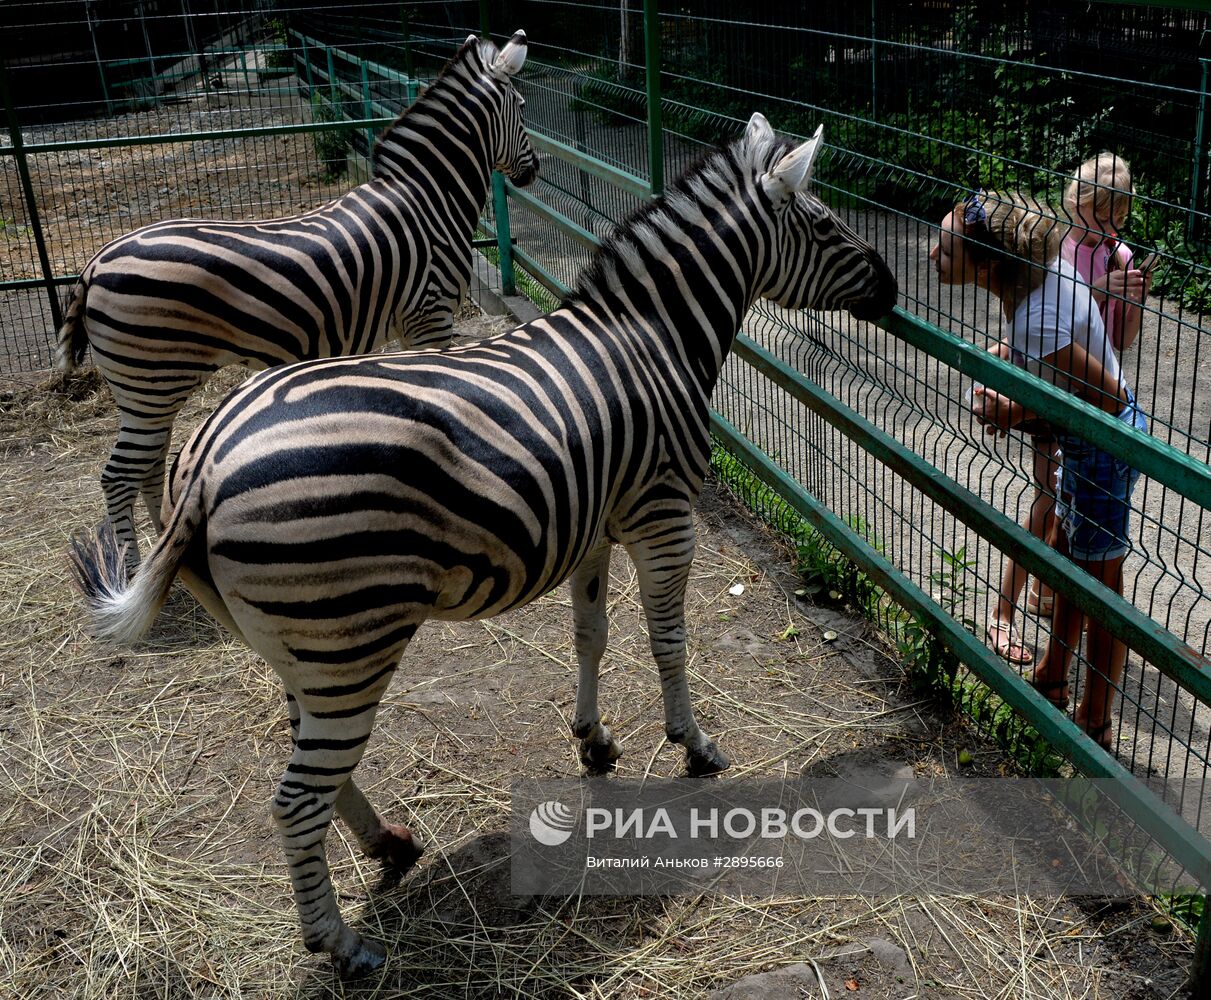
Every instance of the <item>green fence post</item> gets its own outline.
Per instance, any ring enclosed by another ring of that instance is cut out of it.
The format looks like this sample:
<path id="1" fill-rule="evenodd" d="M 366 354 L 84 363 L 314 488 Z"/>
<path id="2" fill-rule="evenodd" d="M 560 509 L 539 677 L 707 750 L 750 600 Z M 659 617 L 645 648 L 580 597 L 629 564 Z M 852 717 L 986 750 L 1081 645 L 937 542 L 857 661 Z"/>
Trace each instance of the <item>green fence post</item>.
<path id="1" fill-rule="evenodd" d="M 330 98 L 333 105 L 337 105 L 337 94 L 335 64 L 331 46 L 325 46 L 327 62 L 328 79 L 330 92 Z"/>
<path id="2" fill-rule="evenodd" d="M 1211 908 L 1208 904 L 1211 898 L 1203 896 L 1203 910 L 1199 925 L 1190 975 L 1188 984 L 1191 988 L 1191 996 L 1206 995 L 1206 988 L 1211 985 Z"/>
<path id="3" fill-rule="evenodd" d="M 372 118 L 371 97 L 368 66 L 366 60 L 360 60 L 363 101 L 363 118 L 368 119 Z M 373 176 L 374 132 L 373 128 L 366 128 L 367 152 L 366 156 L 369 173 Z"/>
<path id="4" fill-rule="evenodd" d="M 1194 242 L 1198 237 L 1195 231 L 1195 213 L 1200 211 L 1202 207 L 1204 188 L 1203 173 L 1205 169 L 1206 118 L 1209 70 L 1211 70 L 1211 59 L 1200 56 L 1201 77 L 1194 144 L 1191 189 L 1189 209 L 1187 216 L 1187 241 Z M 1210 33 L 1204 31 L 1200 44 L 1200 50 L 1206 51 Z"/>
<path id="5" fill-rule="evenodd" d="M 407 79 L 406 88 L 406 95 L 408 106 L 416 100 L 417 92 L 415 81 L 414 60 L 411 40 L 408 9 L 406 4 L 400 4 L 401 16 L 401 25 L 403 40 L 403 50 L 404 72 Z"/>
<path id="6" fill-rule="evenodd" d="M 516 291 L 512 243 L 506 190 L 503 176 L 495 170 L 492 176 L 492 187 L 496 234 L 499 253 L 499 267 L 502 283 L 502 294 L 507 295 L 514 295 Z"/>
<path id="7" fill-rule="evenodd" d="M 644 0 L 644 22 L 646 81 L 648 113 L 649 170 L 651 194 L 655 196 L 662 194 L 664 185 L 663 148 L 663 135 L 660 88 L 661 52 L 658 0 Z"/>
<path id="8" fill-rule="evenodd" d="M 310 58 L 310 50 L 305 36 L 300 36 L 302 48 L 302 56 L 304 64 L 309 103 L 314 102 L 314 83 L 311 63 Z"/>
<path id="9" fill-rule="evenodd" d="M 55 331 L 62 325 L 62 316 L 53 278 L 52 271 L 38 212 L 37 205 L 23 145 L 23 139 L 17 114 L 11 99 L 6 65 L 0 61 L 0 100 L 4 105 L 13 151 L 33 233 Z"/>
<path id="10" fill-rule="evenodd" d="M 242 49 L 240 52 L 240 62 L 246 92 L 251 90 L 247 59 L 247 51 Z"/>
<path id="11" fill-rule="evenodd" d="M 480 33 L 481 37 L 486 39 L 490 37 L 489 5 L 488 0 L 480 0 L 479 6 L 480 20 Z"/>

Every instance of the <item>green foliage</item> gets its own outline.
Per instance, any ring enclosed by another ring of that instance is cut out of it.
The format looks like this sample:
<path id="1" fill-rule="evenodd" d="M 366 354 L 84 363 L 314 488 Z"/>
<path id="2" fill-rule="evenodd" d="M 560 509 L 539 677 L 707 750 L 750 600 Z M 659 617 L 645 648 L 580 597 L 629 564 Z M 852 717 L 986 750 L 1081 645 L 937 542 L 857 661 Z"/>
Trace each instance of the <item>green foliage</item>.
<path id="1" fill-rule="evenodd" d="M 1211 312 L 1211 255 L 1207 244 L 1189 232 L 1187 214 L 1183 209 L 1169 207 L 1165 202 L 1167 192 L 1162 184 L 1145 176 L 1133 177 L 1137 196 L 1133 201 L 1128 230 L 1131 235 L 1129 242 L 1159 251 L 1165 257 L 1154 273 L 1152 295 L 1161 294 L 1186 308 L 1203 313 Z"/>
<path id="2" fill-rule="evenodd" d="M 589 111 L 602 122 L 609 124 L 631 124 L 645 121 L 647 104 L 645 90 L 620 82 L 617 62 L 599 62 L 583 75 L 569 106 L 572 111 Z"/>
<path id="3" fill-rule="evenodd" d="M 1192 931 L 1196 931 L 1206 911 L 1206 896 L 1194 891 L 1169 894 L 1161 894 L 1155 897 L 1162 910 L 1183 924 Z"/>
<path id="4" fill-rule="evenodd" d="M 271 44 L 266 53 L 266 66 L 271 70 L 294 70 L 294 56 L 288 46 L 287 24 L 280 18 L 273 18 L 268 22 Z"/>
<path id="5" fill-rule="evenodd" d="M 312 133 L 314 145 L 319 162 L 324 167 L 327 180 L 344 175 L 347 169 L 347 153 L 350 147 L 349 133 L 342 129 L 326 129 Z M 339 122 L 344 119 L 339 110 L 316 90 L 311 97 L 313 122 Z"/>

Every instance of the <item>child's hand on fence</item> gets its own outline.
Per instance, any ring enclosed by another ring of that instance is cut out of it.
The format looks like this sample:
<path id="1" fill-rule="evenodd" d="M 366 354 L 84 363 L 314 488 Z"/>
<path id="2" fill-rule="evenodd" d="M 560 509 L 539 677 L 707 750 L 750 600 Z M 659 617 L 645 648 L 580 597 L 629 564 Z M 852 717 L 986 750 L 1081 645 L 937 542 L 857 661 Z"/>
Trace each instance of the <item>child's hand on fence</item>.
<path id="1" fill-rule="evenodd" d="M 983 426 L 986 434 L 1005 436 L 1009 428 L 1023 417 L 1021 407 L 1009 398 L 986 386 L 978 386 L 973 390 L 971 404 L 972 413 Z"/>

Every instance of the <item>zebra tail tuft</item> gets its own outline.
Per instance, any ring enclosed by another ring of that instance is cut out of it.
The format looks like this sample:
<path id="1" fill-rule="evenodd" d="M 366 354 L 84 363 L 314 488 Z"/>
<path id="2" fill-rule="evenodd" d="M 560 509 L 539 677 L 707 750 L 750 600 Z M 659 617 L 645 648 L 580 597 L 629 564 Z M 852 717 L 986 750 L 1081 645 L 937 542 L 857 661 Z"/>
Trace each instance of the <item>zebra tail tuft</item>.
<path id="1" fill-rule="evenodd" d="M 55 368 L 65 374 L 69 374 L 83 362 L 88 346 L 88 342 L 83 320 L 87 287 L 82 277 L 75 285 L 63 322 L 58 332 L 55 360 Z"/>
<path id="2" fill-rule="evenodd" d="M 112 523 L 106 518 L 91 535 L 79 533 L 72 538 L 67 556 L 73 584 L 83 597 L 89 612 L 90 633 L 101 642 L 115 646 L 131 646 L 147 632 L 167 597 L 179 563 L 181 550 L 179 546 L 157 545 L 131 581 L 128 577 L 125 555 L 127 544 L 118 542 Z"/>

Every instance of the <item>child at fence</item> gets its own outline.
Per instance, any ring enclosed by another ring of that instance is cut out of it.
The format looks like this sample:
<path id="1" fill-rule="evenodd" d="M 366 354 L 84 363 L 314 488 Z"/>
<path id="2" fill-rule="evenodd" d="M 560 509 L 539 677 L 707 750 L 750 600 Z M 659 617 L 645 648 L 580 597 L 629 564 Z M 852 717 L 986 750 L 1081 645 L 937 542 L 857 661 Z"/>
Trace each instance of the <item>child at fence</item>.
<path id="1" fill-rule="evenodd" d="M 1117 238 L 1129 215 L 1133 184 L 1128 162 L 1115 153 L 1102 152 L 1082 163 L 1069 180 L 1062 203 L 1072 226 L 1061 244 L 1061 253 L 1091 289 L 1111 345 L 1119 356 L 1136 341 L 1142 324 L 1143 306 L 1151 286 L 1151 271 L 1134 268 L 1132 250 Z M 1050 492 L 1039 490 L 1035 502 L 1042 508 L 1031 521 L 1043 531 L 1033 533 L 1054 545 L 1055 529 Z M 1027 610 L 1045 617 L 1053 612 L 1053 595 L 1041 581 L 1034 580 L 1027 599 Z M 1012 615 L 1025 573 L 1021 570 L 1011 575 L 1018 581 L 1011 590 L 1001 591 Z"/>
<path id="2" fill-rule="evenodd" d="M 1147 423 L 1123 377 L 1090 288 L 1059 253 L 1063 226 L 1035 201 L 1019 194 L 980 192 L 955 207 L 942 221 L 940 240 L 929 254 L 942 284 L 977 284 L 1000 301 L 1005 321 L 1005 340 L 1011 360 L 1144 432 Z M 1056 513 L 1062 527 L 1056 549 L 1121 596 L 1123 592 L 1122 564 L 1130 545 L 1127 534 L 1131 494 L 1138 474 L 1125 463 L 1081 438 L 1056 427 L 1054 440 L 1060 452 L 1061 491 Z M 1125 664 L 1126 648 L 1105 627 L 1091 619 L 1087 651 L 1088 669 L 1075 721 L 1103 746 L 1111 746 L 1112 700 Z M 1044 657 L 1028 681 L 1062 711 L 1069 703 L 1068 665 L 1073 651 L 1079 646 L 1084 620 L 1079 609 L 1057 594 L 1051 637 Z M 991 389 L 977 388 L 972 406 L 988 432 L 1002 434 L 1035 418 L 1019 404 Z"/>

